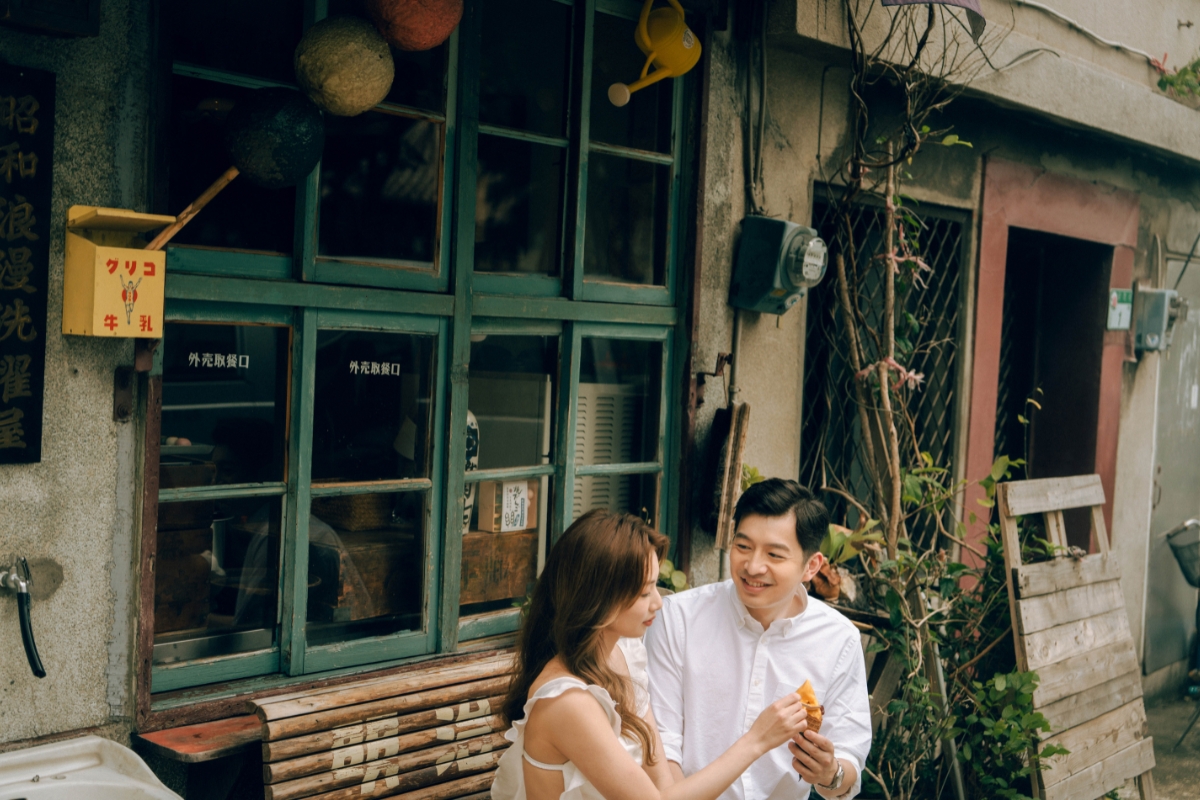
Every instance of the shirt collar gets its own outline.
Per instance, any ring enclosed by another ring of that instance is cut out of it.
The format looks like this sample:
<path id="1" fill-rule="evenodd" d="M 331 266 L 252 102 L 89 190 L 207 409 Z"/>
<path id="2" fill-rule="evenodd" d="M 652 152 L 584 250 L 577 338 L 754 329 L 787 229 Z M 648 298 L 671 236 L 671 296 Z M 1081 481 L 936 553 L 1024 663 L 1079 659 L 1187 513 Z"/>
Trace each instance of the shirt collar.
<path id="1" fill-rule="evenodd" d="M 764 633 L 764 628 L 749 612 L 738 596 L 737 592 L 732 579 L 727 581 L 728 589 L 728 595 L 733 613 L 739 627 L 746 629 L 757 634 Z M 774 621 L 765 631 L 776 631 L 778 636 L 786 636 L 796 628 L 811 606 L 812 600 L 801 583 L 796 593 L 804 595 L 806 601 L 805 608 L 794 616 L 781 618 Z"/>

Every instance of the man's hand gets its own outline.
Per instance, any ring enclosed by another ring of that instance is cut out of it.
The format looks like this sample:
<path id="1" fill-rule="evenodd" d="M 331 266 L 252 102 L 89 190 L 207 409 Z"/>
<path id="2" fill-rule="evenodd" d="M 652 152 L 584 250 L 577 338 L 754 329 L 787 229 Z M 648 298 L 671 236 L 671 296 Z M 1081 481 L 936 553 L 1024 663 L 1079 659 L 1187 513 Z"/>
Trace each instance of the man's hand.
<path id="1" fill-rule="evenodd" d="M 806 730 L 798 734 L 788 745 L 793 758 L 792 765 L 797 771 L 802 779 L 813 785 L 828 785 L 836 778 L 838 763 L 835 757 L 833 743 L 827 738 L 817 733 Z"/>

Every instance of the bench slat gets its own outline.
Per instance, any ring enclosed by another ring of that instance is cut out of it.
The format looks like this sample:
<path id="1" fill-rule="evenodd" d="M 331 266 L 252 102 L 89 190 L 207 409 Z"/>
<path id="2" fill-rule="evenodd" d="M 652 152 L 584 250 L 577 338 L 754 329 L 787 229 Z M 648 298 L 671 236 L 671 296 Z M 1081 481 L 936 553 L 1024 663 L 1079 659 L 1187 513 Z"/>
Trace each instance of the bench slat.
<path id="1" fill-rule="evenodd" d="M 262 726 L 256 715 L 248 715 L 152 732 L 137 735 L 137 738 L 157 754 L 165 758 L 185 763 L 200 763 L 210 761 L 252 748 L 260 741 Z"/>

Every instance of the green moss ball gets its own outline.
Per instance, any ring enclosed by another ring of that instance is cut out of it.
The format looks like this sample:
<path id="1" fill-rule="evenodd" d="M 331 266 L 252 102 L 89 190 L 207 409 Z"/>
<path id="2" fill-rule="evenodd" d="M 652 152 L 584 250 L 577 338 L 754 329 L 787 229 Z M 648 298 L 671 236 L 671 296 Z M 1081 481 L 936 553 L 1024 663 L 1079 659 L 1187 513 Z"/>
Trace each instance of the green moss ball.
<path id="1" fill-rule="evenodd" d="M 317 105 L 328 113 L 340 116 L 355 116 L 368 110 L 385 98 L 393 82 L 394 65 L 388 44 L 376 28 L 368 20 L 347 16 L 333 16 L 314 24 L 302 38 L 295 52 L 295 71 L 299 85 Z"/>

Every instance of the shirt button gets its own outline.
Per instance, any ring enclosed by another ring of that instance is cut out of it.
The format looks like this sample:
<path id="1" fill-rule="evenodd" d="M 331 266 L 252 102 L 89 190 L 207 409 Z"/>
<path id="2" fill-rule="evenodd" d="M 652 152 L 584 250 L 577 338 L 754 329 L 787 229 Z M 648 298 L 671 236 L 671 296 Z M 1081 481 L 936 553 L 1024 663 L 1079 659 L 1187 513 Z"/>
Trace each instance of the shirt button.
<path id="1" fill-rule="evenodd" d="M 757 686 L 761 685 L 761 681 L 756 679 L 756 680 L 753 681 L 753 685 L 756 686 Z"/>

